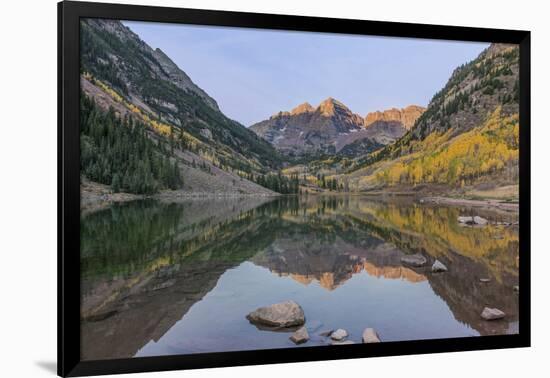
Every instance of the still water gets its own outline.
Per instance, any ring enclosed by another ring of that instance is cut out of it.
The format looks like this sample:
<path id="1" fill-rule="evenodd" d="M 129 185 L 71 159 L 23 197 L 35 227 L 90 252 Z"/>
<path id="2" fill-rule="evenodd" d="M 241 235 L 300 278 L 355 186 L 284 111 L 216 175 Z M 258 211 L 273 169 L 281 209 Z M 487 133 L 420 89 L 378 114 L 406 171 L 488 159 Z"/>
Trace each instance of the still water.
<path id="1" fill-rule="evenodd" d="M 518 296 L 512 289 L 518 282 L 518 227 L 491 224 L 483 227 L 465 227 L 456 222 L 459 215 L 480 215 L 494 222 L 517 222 L 517 214 L 420 203 L 409 200 L 379 200 L 358 196 L 306 196 L 263 199 L 224 199 L 192 200 L 172 203 L 141 201 L 118 205 L 81 217 L 81 357 L 86 360 L 223 351 L 327 345 L 329 341 L 318 334 L 324 330 L 345 328 L 353 341 L 360 342 L 363 328 L 374 327 L 383 341 L 459 337 L 513 333 L 518 331 Z M 310 342 L 296 346 L 289 340 L 290 333 L 258 329 L 244 317 L 256 308 L 285 300 L 295 300 L 304 309 Z M 425 268 L 411 268 L 401 264 L 401 256 L 420 252 L 429 260 Z M 479 315 L 485 306 L 499 308 L 508 314 L 504 320 L 486 322 Z M 437 258 L 450 269 L 444 273 L 432 273 L 430 267 Z M 490 278 L 490 283 L 481 283 L 479 278 Z"/>

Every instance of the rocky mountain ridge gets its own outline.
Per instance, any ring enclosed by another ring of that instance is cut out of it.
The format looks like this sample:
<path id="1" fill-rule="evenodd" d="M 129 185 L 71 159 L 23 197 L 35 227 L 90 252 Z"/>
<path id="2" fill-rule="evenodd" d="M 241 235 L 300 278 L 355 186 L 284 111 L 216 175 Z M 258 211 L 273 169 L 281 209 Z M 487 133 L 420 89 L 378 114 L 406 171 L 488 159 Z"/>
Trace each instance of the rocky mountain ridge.
<path id="1" fill-rule="evenodd" d="M 273 195 L 272 191 L 252 181 L 279 168 L 281 164 L 280 156 L 272 146 L 242 125 L 224 115 L 220 110 L 215 100 L 202 89 L 160 49 L 153 49 L 122 23 L 116 20 L 94 19 L 83 19 L 80 24 L 81 52 L 81 80 L 82 100 L 88 98 L 92 101 L 89 105 L 90 114 L 107 114 L 113 112 L 114 117 L 128 125 L 139 124 L 152 144 L 147 144 L 154 153 L 144 152 L 141 160 L 124 152 L 128 147 L 123 141 L 113 140 L 110 146 L 112 154 L 107 157 L 91 134 L 82 136 L 81 144 L 89 154 L 87 162 L 90 180 L 141 195 L 144 189 L 136 183 L 148 181 L 152 184 L 147 186 L 149 192 L 166 190 L 167 184 L 162 184 L 156 177 L 150 181 L 151 172 L 158 176 L 162 170 L 165 177 L 170 176 L 165 172 L 178 170 L 183 182 L 169 186 L 173 190 L 200 195 L 219 193 L 230 195 Z M 113 138 L 130 138 L 112 130 Z M 161 155 L 165 167 L 161 169 L 156 166 Z M 91 130 L 100 126 L 90 122 Z"/>
<path id="2" fill-rule="evenodd" d="M 265 121 L 258 122 L 250 127 L 256 134 L 267 141 L 284 154 L 292 156 L 302 156 L 324 154 L 342 154 L 348 156 L 358 156 L 373 151 L 393 142 L 405 134 L 411 127 L 424 110 L 421 106 L 412 105 L 402 109 L 393 108 L 388 110 L 370 113 L 364 118 L 358 114 L 353 112 L 341 102 L 333 98 L 329 97 L 316 107 L 306 102 L 297 106 L 291 110 L 278 112 Z"/>
<path id="3" fill-rule="evenodd" d="M 278 155 L 270 145 L 239 123 L 226 117 L 220 110 L 215 100 L 202 89 L 161 50 L 151 48 L 126 26 L 119 21 L 100 19 L 84 19 L 81 23 L 81 71 L 101 82 L 118 97 L 126 103 L 137 108 L 151 119 L 164 124 L 174 134 L 179 135 L 178 129 L 183 129 L 189 138 L 204 142 L 203 150 L 210 149 L 209 154 L 216 155 L 223 151 L 223 164 L 237 169 L 260 170 L 267 166 L 275 167 L 279 164 Z"/>
<path id="4" fill-rule="evenodd" d="M 415 122 L 426 109 L 426 108 L 420 106 L 414 105 L 410 105 L 406 107 L 401 109 L 395 108 L 388 109 L 383 111 L 377 111 L 368 113 L 365 118 L 365 126 L 367 127 L 371 125 L 376 122 L 399 122 L 406 130 L 410 130 L 414 125 Z"/>

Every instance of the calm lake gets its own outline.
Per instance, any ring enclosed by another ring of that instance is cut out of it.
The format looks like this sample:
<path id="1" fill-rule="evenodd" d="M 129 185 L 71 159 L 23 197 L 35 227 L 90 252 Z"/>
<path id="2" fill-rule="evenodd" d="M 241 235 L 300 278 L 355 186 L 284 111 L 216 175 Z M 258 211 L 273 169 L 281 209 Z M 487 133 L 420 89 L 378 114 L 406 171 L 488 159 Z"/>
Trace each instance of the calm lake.
<path id="1" fill-rule="evenodd" d="M 419 203 L 411 200 L 379 200 L 358 196 L 303 196 L 271 198 L 205 199 L 176 202 L 142 201 L 116 205 L 81 217 L 81 358 L 87 360 L 254 349 L 298 347 L 330 344 L 328 339 L 318 335 L 324 330 L 345 328 L 353 341 L 360 342 L 363 328 L 374 327 L 383 341 L 457 337 L 518 333 L 518 295 L 512 288 L 518 284 L 518 227 L 493 224 L 481 227 L 462 226 L 457 221 L 458 215 L 479 215 L 493 222 L 515 222 L 518 214 Z M 289 339 L 290 333 L 258 329 L 244 317 L 255 308 L 292 299 L 304 308 L 310 341 L 297 347 Z M 421 252 L 429 261 L 424 268 L 411 268 L 401 264 L 401 256 Z M 485 306 L 500 308 L 507 314 L 505 319 L 491 322 L 481 319 L 480 314 Z M 449 268 L 445 273 L 432 273 L 430 268 L 436 258 Z M 480 282 L 480 278 L 490 278 L 490 283 Z"/>

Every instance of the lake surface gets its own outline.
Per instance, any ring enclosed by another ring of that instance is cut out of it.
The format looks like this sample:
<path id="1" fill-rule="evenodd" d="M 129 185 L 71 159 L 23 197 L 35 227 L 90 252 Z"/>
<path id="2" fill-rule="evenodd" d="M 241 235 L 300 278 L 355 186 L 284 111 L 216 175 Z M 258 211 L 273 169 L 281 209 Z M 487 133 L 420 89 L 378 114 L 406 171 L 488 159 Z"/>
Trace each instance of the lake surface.
<path id="1" fill-rule="evenodd" d="M 319 335 L 324 330 L 345 328 L 353 341 L 360 342 L 363 328 L 374 327 L 383 341 L 458 337 L 518 333 L 518 296 L 512 288 L 518 283 L 519 246 L 517 226 L 490 225 L 483 227 L 460 226 L 456 220 L 459 215 L 480 215 L 494 222 L 517 222 L 517 214 L 420 203 L 405 199 L 379 200 L 358 196 L 304 196 L 272 198 L 205 199 L 167 203 L 156 201 L 140 201 L 118 205 L 81 217 L 81 357 L 85 360 L 225 351 L 329 345 L 329 340 Z M 292 333 L 259 329 L 244 317 L 256 308 L 285 300 L 295 300 L 304 309 L 310 342 L 297 346 L 288 339 Z M 411 268 L 401 264 L 401 256 L 421 252 L 429 261 L 424 268 Z M 485 306 L 496 307 L 507 313 L 506 319 L 490 322 L 480 319 L 480 313 Z M 437 258 L 450 269 L 444 273 L 432 273 L 430 267 Z M 481 283 L 479 278 L 491 278 L 489 283 Z"/>

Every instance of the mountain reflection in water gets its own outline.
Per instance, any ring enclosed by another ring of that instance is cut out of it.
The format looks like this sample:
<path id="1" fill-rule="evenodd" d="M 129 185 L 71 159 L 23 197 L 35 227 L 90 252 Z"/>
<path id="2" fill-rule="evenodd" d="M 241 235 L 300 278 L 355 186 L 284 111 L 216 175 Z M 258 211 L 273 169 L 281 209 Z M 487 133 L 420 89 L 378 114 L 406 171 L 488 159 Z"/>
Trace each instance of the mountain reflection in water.
<path id="1" fill-rule="evenodd" d="M 488 335 L 518 332 L 518 296 L 512 291 L 518 280 L 518 228 L 505 226 L 463 227 L 456 222 L 459 215 L 476 213 L 493 221 L 517 221 L 517 215 L 453 207 L 418 204 L 408 200 L 379 201 L 359 196 L 304 196 L 263 199 L 256 198 L 192 200 L 175 203 L 143 201 L 117 205 L 105 210 L 87 215 L 81 219 L 81 357 L 85 360 L 235 350 L 293 347 L 288 333 L 259 330 L 245 319 L 246 314 L 260 306 L 291 299 L 297 301 L 304 309 L 311 340 L 302 346 L 322 345 L 326 343 L 315 328 L 346 328 L 352 340 L 359 341 L 364 327 L 375 327 L 383 341 Z M 401 256 L 419 252 L 427 258 L 426 268 L 412 268 L 401 265 Z M 507 313 L 505 320 L 490 322 L 482 320 L 479 315 L 484 306 L 496 307 Z M 429 270 L 436 258 L 449 268 L 449 272 L 434 274 Z M 481 283 L 479 278 L 491 278 L 491 283 Z"/>

